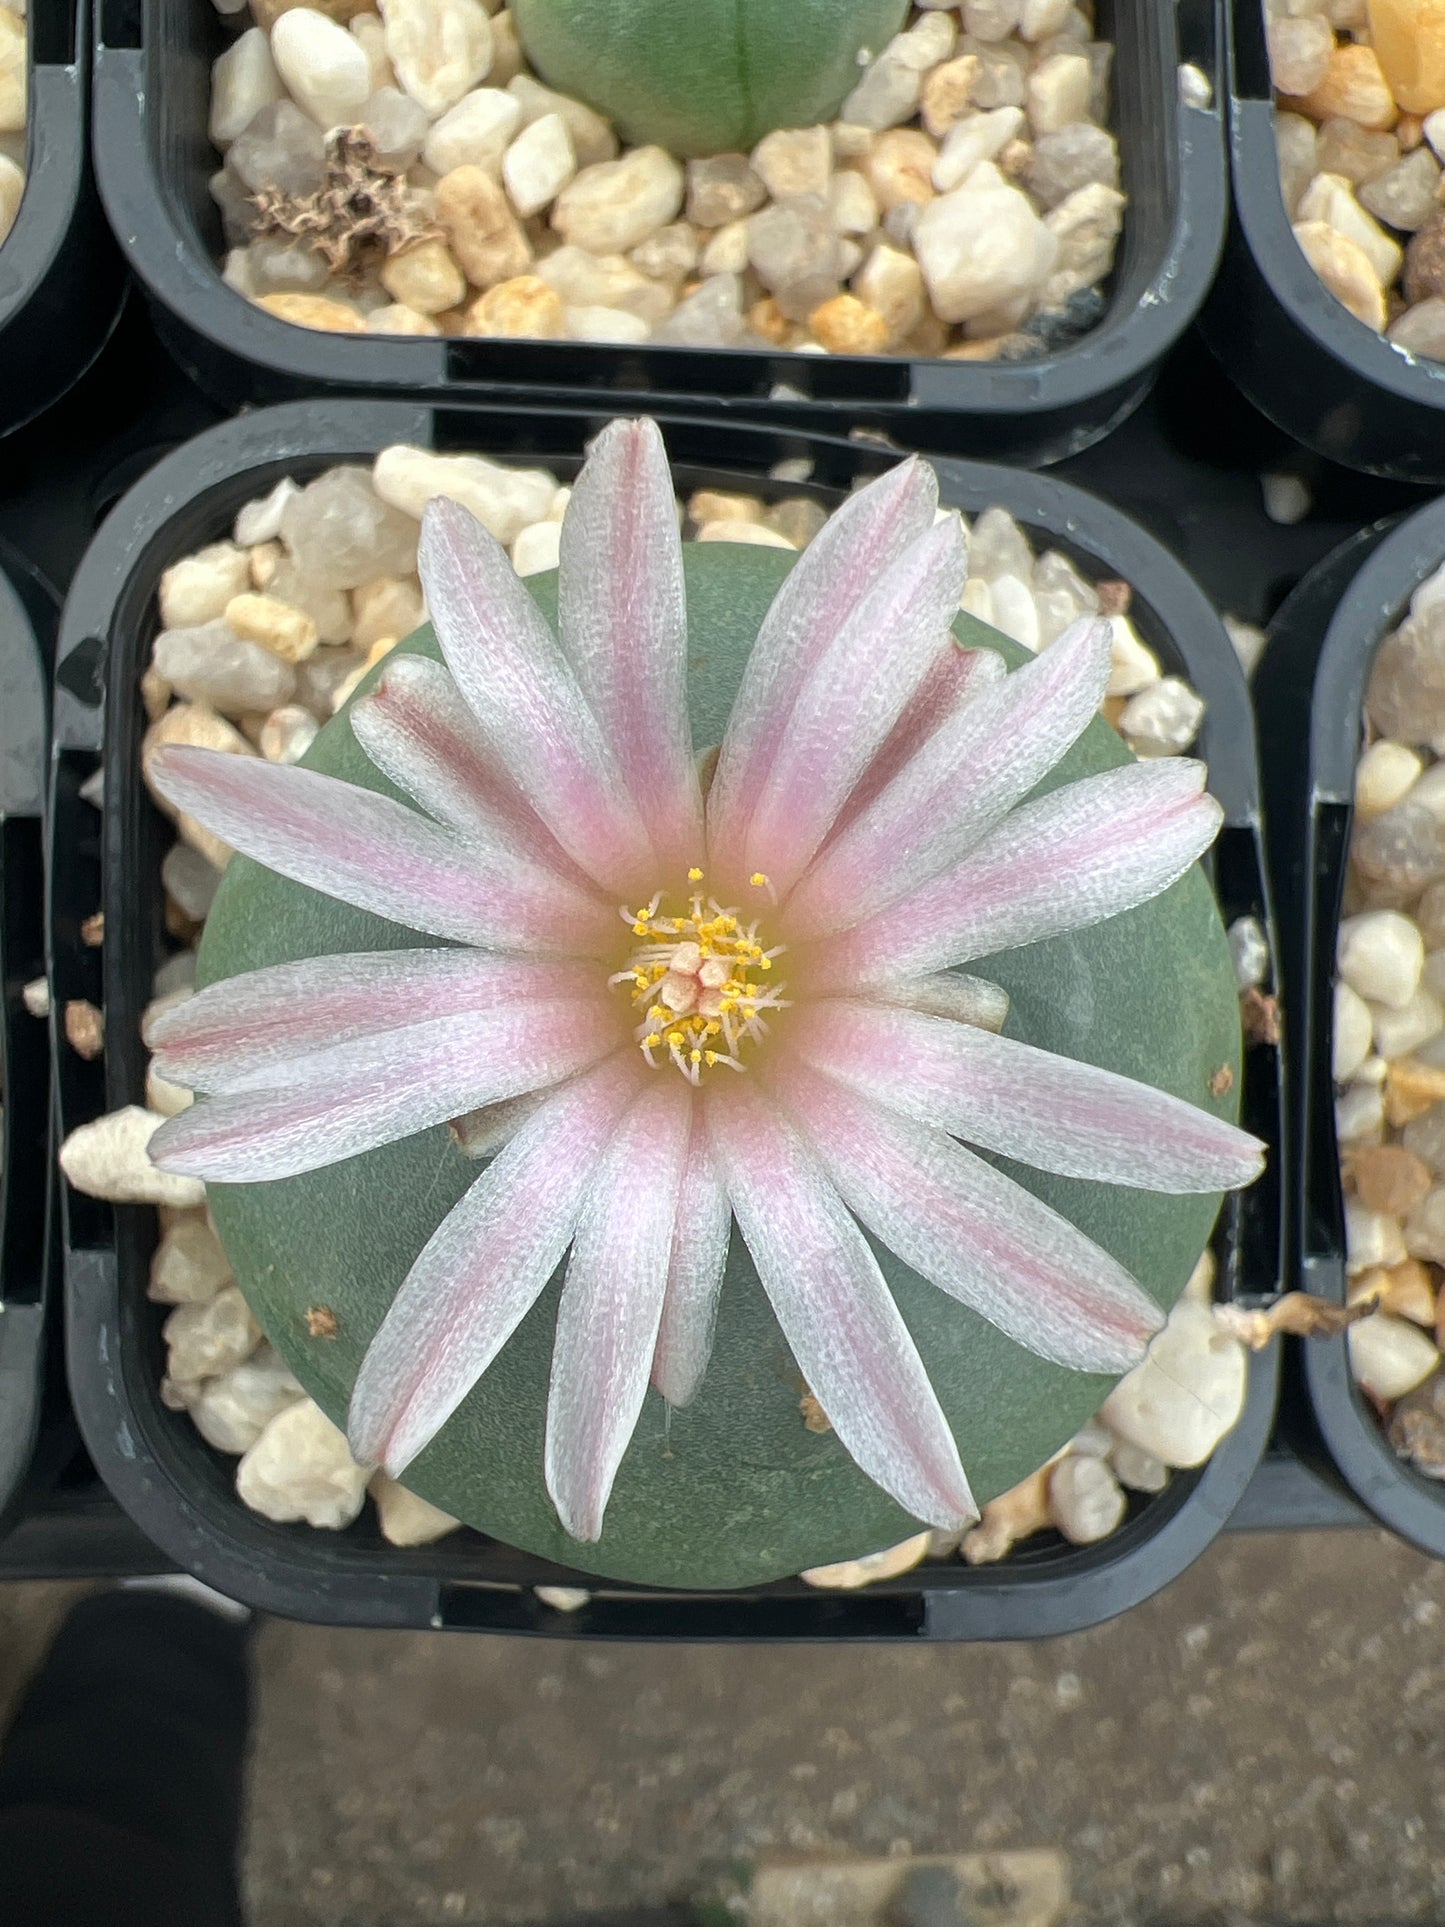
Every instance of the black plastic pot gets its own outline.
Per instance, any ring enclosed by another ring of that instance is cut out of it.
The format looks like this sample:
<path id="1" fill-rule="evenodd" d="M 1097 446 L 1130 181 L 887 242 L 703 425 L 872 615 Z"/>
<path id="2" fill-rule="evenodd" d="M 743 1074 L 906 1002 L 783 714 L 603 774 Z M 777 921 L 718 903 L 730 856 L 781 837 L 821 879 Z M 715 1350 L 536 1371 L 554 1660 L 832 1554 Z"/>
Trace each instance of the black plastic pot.
<path id="1" fill-rule="evenodd" d="M 1422 482 L 1445 480 L 1445 363 L 1405 354 L 1351 314 L 1322 283 L 1295 241 L 1279 185 L 1263 0 L 1232 0 L 1229 117 L 1234 210 L 1220 274 L 1202 319 L 1206 336 L 1227 371 L 1256 406 L 1292 436 L 1335 461 L 1381 475 Z"/>
<path id="2" fill-rule="evenodd" d="M 1362 702 L 1377 647 L 1403 616 L 1414 588 L 1445 559 L 1445 501 L 1400 520 L 1367 528 L 1328 557 L 1299 585 L 1277 615 L 1254 685 L 1260 717 L 1274 750 L 1265 772 L 1270 872 L 1278 916 L 1281 969 L 1290 1029 L 1288 1114 L 1295 1121 L 1299 1150 L 1287 1212 L 1287 1272 L 1298 1287 L 1343 1304 L 1346 1293 L 1345 1238 L 1332 1083 L 1332 1019 L 1336 940 L 1351 832 L 1355 770 L 1362 743 Z M 1350 1371 L 1345 1339 L 1312 1340 L 1299 1348 L 1308 1409 L 1288 1417 L 1290 1442 L 1305 1458 L 1327 1457 L 1379 1520 L 1430 1553 L 1445 1557 L 1445 1488 L 1397 1457 Z"/>
<path id="3" fill-rule="evenodd" d="M 116 320 L 123 294 L 122 270 L 96 195 L 89 162 L 89 108 L 88 15 L 84 0 L 44 0 L 29 10 L 30 84 L 26 185 L 16 220 L 0 251 L 0 355 L 5 377 L 0 387 L 0 430 L 15 428 L 55 401 L 94 360 Z"/>
<path id="4" fill-rule="evenodd" d="M 159 1401 L 161 1311 L 143 1297 L 155 1215 L 65 1193 L 69 1373 L 77 1415 L 95 1463 L 123 1506 L 163 1552 L 222 1591 L 294 1617 L 359 1625 L 429 1626 L 619 1638 L 1018 1638 L 1068 1631 L 1118 1613 L 1164 1586 L 1217 1536 L 1260 1461 L 1274 1408 L 1278 1364 L 1272 1352 L 1253 1358 L 1245 1415 L 1208 1465 L 1135 1508 L 1118 1534 L 1088 1549 L 1041 1538 L 998 1568 L 933 1565 L 856 1596 L 820 1593 L 795 1580 L 737 1595 L 669 1594 L 584 1580 L 468 1532 L 415 1552 L 385 1547 L 367 1517 L 342 1536 L 276 1526 L 243 1509 L 232 1490 L 232 1468 Z M 218 427 L 165 457 L 116 506 L 78 571 L 63 622 L 57 673 L 52 800 L 51 931 L 54 995 L 101 1001 L 108 1016 L 106 1065 L 64 1060 L 58 1082 L 66 1130 L 140 1094 L 145 1067 L 136 1023 L 163 945 L 157 868 L 170 834 L 139 783 L 137 752 L 143 722 L 134 690 L 156 629 L 155 588 L 164 566 L 225 530 L 238 507 L 288 474 L 303 477 L 397 441 L 546 463 L 569 475 L 604 417 L 574 412 L 443 411 L 402 403 L 326 403 L 270 409 Z M 1224 915 L 1268 917 L 1259 838 L 1252 721 L 1243 681 L 1217 618 L 1184 570 L 1130 521 L 1081 491 L 1048 478 L 944 460 L 938 466 L 944 498 L 973 512 L 994 501 L 1098 574 L 1131 582 L 1140 631 L 1210 704 L 1202 747 L 1228 820 L 1214 859 Z M 662 422 L 680 484 L 798 493 L 767 475 L 781 458 L 812 460 L 812 488 L 827 501 L 890 460 L 870 446 L 676 417 Z M 1227 1204 L 1216 1236 L 1222 1294 L 1234 1298 L 1273 1294 L 1279 1277 L 1278 1191 L 1270 1179 Z M 1277 1054 L 1259 1048 L 1249 1053 L 1243 1097 L 1249 1126 L 1278 1144 Z M 593 1591 L 591 1605 L 571 1616 L 548 1609 L 530 1588 L 569 1580 Z M 102 757 L 109 777 L 104 820 L 78 794 Z M 79 924 L 103 902 L 107 912 L 104 955 L 79 942 Z"/>
<path id="5" fill-rule="evenodd" d="M 59 1431 L 55 1420 L 52 1307 L 58 1299 L 57 1246 L 50 1237 L 50 1056 L 48 1027 L 22 1003 L 23 987 L 44 972 L 43 812 L 46 778 L 45 652 L 53 642 L 57 608 L 44 586 L 12 552 L 0 551 L 0 1093 L 4 1103 L 0 1130 L 0 1531 L 10 1524 L 33 1488 L 55 1469 Z"/>
<path id="6" fill-rule="evenodd" d="M 1160 360 L 1192 320 L 1207 292 L 1222 241 L 1227 195 L 1219 85 L 1217 0 L 1098 0 L 1099 30 L 1117 43 L 1114 97 L 1129 207 L 1105 317 L 1080 343 L 1035 363 L 1002 364 L 504 340 L 353 337 L 298 329 L 254 307 L 220 279 L 220 224 L 206 185 L 219 160 L 206 138 L 208 67 L 227 39 L 209 0 L 97 0 L 95 131 L 99 177 L 111 221 L 157 310 L 157 324 L 189 375 L 229 404 L 264 402 L 329 391 L 511 402 L 607 394 L 619 408 L 714 409 L 841 434 L 861 425 L 888 433 L 905 445 L 1030 464 L 1050 463 L 1086 447 L 1127 415 L 1146 391 Z M 1193 62 L 1213 90 L 1208 108 L 1181 103 L 1177 75 L 1181 61 Z"/>

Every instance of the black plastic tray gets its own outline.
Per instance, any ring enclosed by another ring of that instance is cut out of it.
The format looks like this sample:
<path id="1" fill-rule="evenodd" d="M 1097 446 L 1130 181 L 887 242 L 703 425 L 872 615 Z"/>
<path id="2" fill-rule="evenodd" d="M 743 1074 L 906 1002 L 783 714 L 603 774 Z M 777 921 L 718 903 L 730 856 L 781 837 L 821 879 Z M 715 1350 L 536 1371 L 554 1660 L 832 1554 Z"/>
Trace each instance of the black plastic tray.
<path id="1" fill-rule="evenodd" d="M 561 1616 L 537 1601 L 531 1587 L 577 1577 L 468 1532 L 418 1552 L 385 1548 L 366 1521 L 337 1537 L 272 1524 L 243 1509 L 232 1492 L 232 1469 L 159 1401 L 161 1312 L 142 1295 L 155 1221 L 150 1211 L 114 1209 L 68 1191 L 64 1199 L 70 1378 L 78 1419 L 96 1465 L 128 1513 L 163 1553 L 225 1592 L 290 1616 L 360 1625 L 442 1626 L 618 1638 L 1012 1638 L 1067 1631 L 1112 1615 L 1156 1591 L 1186 1566 L 1220 1531 L 1262 1457 L 1276 1399 L 1275 1353 L 1253 1358 L 1245 1416 L 1204 1470 L 1177 1476 L 1105 1543 L 1077 1550 L 1053 1538 L 1028 1547 L 1000 1568 L 929 1567 L 861 1595 L 823 1595 L 795 1581 L 736 1595 L 667 1594 L 601 1584 L 584 1612 Z M 67 1055 L 57 1069 L 65 1129 L 138 1096 L 145 1065 L 135 1023 L 162 945 L 157 872 L 166 836 L 138 781 L 136 679 L 155 629 L 154 593 L 161 569 L 226 526 L 239 505 L 286 474 L 305 475 L 396 441 L 545 461 L 567 474 L 603 417 L 569 412 L 441 411 L 418 404 L 325 402 L 254 413 L 210 431 L 166 457 L 127 493 L 85 556 L 68 601 L 59 649 L 52 793 L 51 932 L 54 994 L 101 1002 L 109 1015 L 105 1069 Z M 944 498 L 974 511 L 995 500 L 1101 573 L 1131 581 L 1140 632 L 1205 695 L 1210 707 L 1202 749 L 1228 820 L 1216 853 L 1216 885 L 1225 914 L 1266 916 L 1251 719 L 1245 687 L 1216 615 L 1181 566 L 1121 514 L 1054 479 L 947 461 L 938 464 Z M 778 459 L 811 456 L 817 489 L 838 491 L 891 460 L 875 447 L 686 418 L 663 423 L 683 489 L 709 484 L 796 493 L 765 478 Z M 1279 1278 L 1278 1192 L 1268 1180 L 1227 1205 L 1216 1237 L 1227 1296 L 1272 1294 Z M 1246 1121 L 1278 1142 L 1277 1056 L 1252 1051 L 1243 1084 Z M 113 777 L 105 824 L 77 793 L 102 756 Z M 104 901 L 109 937 L 102 956 L 79 943 L 79 923 Z"/>
<path id="2" fill-rule="evenodd" d="M 1034 363 L 1002 364 L 505 340 L 364 338 L 298 329 L 254 307 L 220 279 L 219 220 L 206 186 L 220 159 L 206 139 L 208 69 L 227 37 L 209 0 L 97 0 L 95 130 L 98 171 L 107 210 L 176 357 L 194 380 L 229 404 L 266 402 L 331 391 L 517 404 L 605 393 L 618 410 L 723 411 L 840 434 L 862 425 L 885 431 L 904 445 L 1032 465 L 1053 462 L 1088 446 L 1137 406 L 1163 356 L 1184 332 L 1205 297 L 1222 244 L 1227 198 L 1218 52 L 1218 0 L 1098 0 L 1099 31 L 1117 43 L 1114 86 L 1128 211 L 1104 320 L 1080 343 Z M 1214 89 L 1208 108 L 1181 103 L 1177 68 L 1193 62 Z"/>
<path id="3" fill-rule="evenodd" d="M 89 161 L 89 105 L 88 12 L 84 0 L 35 0 L 29 16 L 30 83 L 26 185 L 16 220 L 0 251 L 0 430 L 14 428 L 33 417 L 63 393 L 95 358 L 113 326 L 124 294 L 121 267 L 96 196 Z"/>
<path id="4" fill-rule="evenodd" d="M 1417 481 L 1445 481 L 1445 363 L 1403 353 L 1354 316 L 1323 286 L 1294 239 L 1279 187 L 1263 0 L 1232 0 L 1229 109 L 1233 212 L 1220 275 L 1205 311 L 1205 329 L 1212 347 L 1235 382 L 1257 407 L 1294 437 L 1333 460 L 1382 475 Z"/>
<path id="5" fill-rule="evenodd" d="M 54 1313 L 58 1304 L 57 1247 L 50 1236 L 50 1058 L 48 1026 L 24 1008 L 23 986 L 45 972 L 42 808 L 46 789 L 47 671 L 59 607 L 53 593 L 19 557 L 0 544 L 0 1090 L 3 1094 L 3 1122 L 0 1126 L 0 1532 L 14 1518 L 32 1491 L 56 1470 L 62 1438 L 68 1434 L 63 1399 L 56 1401 Z"/>
<path id="6" fill-rule="evenodd" d="M 1262 716 L 1281 748 L 1266 794 L 1271 868 L 1277 895 L 1283 976 L 1292 1020 L 1290 1113 L 1298 1122 L 1299 1155 L 1287 1255 L 1301 1287 L 1341 1303 L 1346 1293 L 1344 1227 L 1331 1075 L 1332 1006 L 1336 936 L 1349 845 L 1364 693 L 1376 648 L 1400 618 L 1416 585 L 1445 560 L 1445 503 L 1436 503 L 1398 521 L 1366 527 L 1307 576 L 1279 611 L 1255 689 Z M 1311 1408 L 1307 1425 L 1291 1427 L 1293 1443 L 1309 1457 L 1322 1445 L 1356 1494 L 1381 1521 L 1428 1552 L 1445 1557 L 1445 1488 L 1397 1457 L 1351 1374 L 1344 1338 L 1304 1346 L 1303 1376 Z"/>

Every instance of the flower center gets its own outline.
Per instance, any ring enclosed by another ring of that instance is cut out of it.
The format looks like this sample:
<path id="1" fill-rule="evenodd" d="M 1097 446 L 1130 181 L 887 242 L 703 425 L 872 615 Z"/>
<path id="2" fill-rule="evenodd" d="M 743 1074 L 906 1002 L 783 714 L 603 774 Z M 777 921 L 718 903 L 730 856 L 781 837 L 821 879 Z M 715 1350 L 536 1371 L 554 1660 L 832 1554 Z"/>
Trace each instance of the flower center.
<path id="1" fill-rule="evenodd" d="M 788 1007 L 783 984 L 767 980 L 784 946 L 765 948 L 758 936 L 758 923 L 702 894 L 703 871 L 695 868 L 687 872 L 691 891 L 686 912 L 672 915 L 661 892 L 636 911 L 623 907 L 620 913 L 639 943 L 624 969 L 609 978 L 609 985 L 626 987 L 641 1018 L 633 1035 L 651 1068 L 669 1060 L 696 1086 L 704 1072 L 720 1064 L 742 1071 L 741 1045 L 760 1040 L 769 1030 L 765 1013 Z M 769 879 L 757 872 L 750 880 L 752 888 L 767 892 Z"/>

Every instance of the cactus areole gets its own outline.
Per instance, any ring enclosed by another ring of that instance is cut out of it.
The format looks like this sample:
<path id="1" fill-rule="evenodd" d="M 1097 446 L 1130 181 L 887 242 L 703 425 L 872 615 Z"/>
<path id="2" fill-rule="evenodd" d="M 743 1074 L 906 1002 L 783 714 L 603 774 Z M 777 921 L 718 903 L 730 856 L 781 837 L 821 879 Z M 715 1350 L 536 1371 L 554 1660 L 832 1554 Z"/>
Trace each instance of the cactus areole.
<path id="1" fill-rule="evenodd" d="M 908 0 L 513 0 L 512 16 L 528 60 L 543 79 L 609 117 L 628 144 L 658 144 L 683 157 L 747 150 L 777 128 L 810 126 L 834 118 L 867 61 L 903 26 Z"/>
<path id="2" fill-rule="evenodd" d="M 1251 1181 L 1262 1149 L 1231 1122 L 1240 1029 L 1229 953 L 1200 858 L 1220 821 L 1197 762 L 1135 762 L 1097 713 L 1111 667 L 1108 624 L 1081 622 L 1035 659 L 958 612 L 967 540 L 921 461 L 906 462 L 851 498 L 800 558 L 757 547 L 681 544 L 663 443 L 652 423 L 626 422 L 601 435 L 573 491 L 556 574 L 520 582 L 498 544 L 456 503 L 430 505 L 420 558 L 432 623 L 387 657 L 297 767 L 170 747 L 155 759 L 159 788 L 237 848 L 203 938 L 200 993 L 152 1026 L 157 1072 L 202 1094 L 152 1140 L 161 1167 L 202 1176 L 235 1274 L 268 1335 L 361 1457 L 496 1538 L 598 1574 L 677 1587 L 739 1587 L 871 1551 L 927 1524 L 954 1529 L 1062 1446 L 1139 1357 L 1202 1253 L 1224 1189 Z"/>

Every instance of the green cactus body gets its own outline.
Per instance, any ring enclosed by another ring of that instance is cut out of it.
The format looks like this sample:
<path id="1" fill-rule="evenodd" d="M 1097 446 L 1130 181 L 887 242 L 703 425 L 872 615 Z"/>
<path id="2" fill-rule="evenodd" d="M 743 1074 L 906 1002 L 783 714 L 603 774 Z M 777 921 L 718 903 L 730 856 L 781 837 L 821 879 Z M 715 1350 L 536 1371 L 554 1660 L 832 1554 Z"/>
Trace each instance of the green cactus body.
<path id="1" fill-rule="evenodd" d="M 779 127 L 809 126 L 833 117 L 859 77 L 860 56 L 877 52 L 903 24 L 907 0 L 515 0 L 511 11 L 526 55 L 543 80 L 608 115 L 629 143 L 658 143 L 681 157 L 749 149 L 765 134 Z"/>
<path id="2" fill-rule="evenodd" d="M 726 1588 L 754 1584 L 889 1545 L 917 1528 L 854 1464 L 835 1436 L 808 1430 L 800 1404 L 804 1387 L 741 1241 L 734 1234 L 713 1356 L 697 1401 L 673 1412 L 651 1391 L 616 1484 L 600 1542 L 583 1548 L 566 1537 L 543 1485 L 543 1427 L 559 1281 L 555 1279 L 491 1368 L 406 1476 L 420 1494 L 502 1541 L 604 1576 L 679 1588 Z M 417 1252 L 478 1171 L 442 1127 L 327 1169 L 273 1184 L 210 1186 L 213 1215 L 241 1286 L 274 1344 L 325 1410 L 340 1424 L 363 1353 Z M 1239 1052 L 1238 1005 L 1228 950 L 1209 883 L 1197 866 L 1155 901 L 1090 929 L 981 962 L 976 968 L 1011 992 L 1007 1033 L 1160 1086 L 1223 1117 L 1234 1114 Z M 874 1246 L 954 1430 L 977 1498 L 984 1502 L 1034 1470 L 1090 1417 L 1111 1388 L 1109 1378 L 1072 1372 L 1030 1354 Z M 434 942 L 319 895 L 238 856 L 228 868 L 200 952 L 203 982 L 305 956 Z M 691 640 L 690 695 L 695 743 L 719 741 L 757 627 L 793 559 L 771 549 L 708 544 L 684 550 Z M 1121 1260 L 1165 1308 L 1177 1298 L 1206 1243 L 1220 1203 L 1217 1196 L 1166 1196 L 1063 1178 L 995 1160 Z M 321 731 L 306 764 L 376 790 L 389 787 L 359 750 L 345 712 Z M 1126 762 L 1129 755 L 1113 731 L 1097 720 L 1041 789 Z M 964 644 L 996 648 L 1016 667 L 1024 652 L 965 615 L 956 627 Z M 335 1336 L 312 1336 L 305 1313 L 321 1304 L 336 1314 Z M 555 618 L 556 576 L 528 582 L 548 618 Z M 436 655 L 427 628 L 401 647 Z"/>

